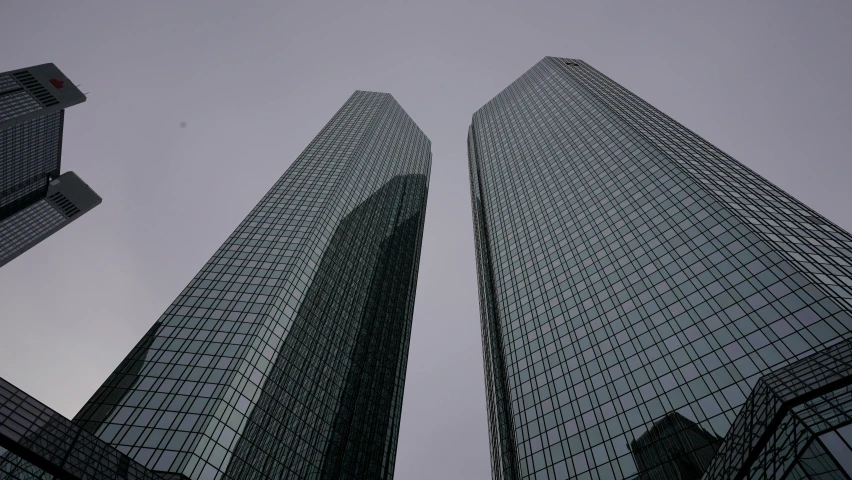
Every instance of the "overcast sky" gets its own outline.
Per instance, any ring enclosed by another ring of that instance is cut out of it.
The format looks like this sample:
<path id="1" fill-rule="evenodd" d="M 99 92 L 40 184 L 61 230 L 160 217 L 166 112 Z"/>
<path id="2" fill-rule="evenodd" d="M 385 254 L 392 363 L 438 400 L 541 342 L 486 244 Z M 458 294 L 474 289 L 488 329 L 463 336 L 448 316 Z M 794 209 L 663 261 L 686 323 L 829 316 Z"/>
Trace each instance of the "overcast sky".
<path id="1" fill-rule="evenodd" d="M 850 140 L 852 115 L 852 1 L 682 1 L 571 2 L 428 0 L 415 2 L 159 1 L 75 1 L 0 0 L 0 72 L 52 61 L 88 94 L 88 102 L 67 110 L 61 169 L 76 171 L 103 199 L 103 204 L 0 270 L 0 376 L 71 418 L 230 233 L 355 89 L 390 92 L 432 141 L 433 165 L 397 461 L 397 479 L 486 479 L 490 473 L 465 138 L 472 113 L 546 55 L 581 58 L 848 230 L 852 227 Z"/>

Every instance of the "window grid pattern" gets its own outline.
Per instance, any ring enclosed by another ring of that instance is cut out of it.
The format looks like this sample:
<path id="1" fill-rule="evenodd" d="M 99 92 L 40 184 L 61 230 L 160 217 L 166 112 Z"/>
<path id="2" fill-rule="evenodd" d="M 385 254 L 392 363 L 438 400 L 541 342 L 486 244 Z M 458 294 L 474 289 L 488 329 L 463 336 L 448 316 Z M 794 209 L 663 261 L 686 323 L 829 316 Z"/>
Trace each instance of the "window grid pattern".
<path id="1" fill-rule="evenodd" d="M 4 93 L 22 88 L 18 82 L 10 75 L 6 74 L 7 75 L 0 75 L 0 96 Z"/>
<path id="2" fill-rule="evenodd" d="M 53 480 L 53 476 L 47 473 L 42 469 L 1 447 L 0 448 L 0 474 L 2 474 L 4 479 L 15 480 Z"/>
<path id="3" fill-rule="evenodd" d="M 175 477 L 161 476 L 146 469 L 126 456 L 117 452 L 108 445 L 4 380 L 0 378 L 0 476 L 5 479 L 24 480 L 50 480 L 54 478 L 73 478 L 103 480 L 121 478 L 131 480 L 164 480 Z"/>
<path id="4" fill-rule="evenodd" d="M 604 104 L 618 113 L 619 117 L 657 147 L 670 160 L 691 178 L 704 185 L 704 190 L 721 201 L 760 238 L 771 243 L 776 251 L 811 281 L 846 308 L 852 306 L 852 270 L 849 259 L 852 255 L 852 236 L 822 216 L 644 101 L 584 63 L 584 68 L 565 68 L 573 75 Z"/>
<path id="5" fill-rule="evenodd" d="M 771 373 L 760 380 L 739 413 L 717 455 L 705 473 L 704 479 L 711 480 L 785 478 L 782 474 L 791 470 L 814 439 L 852 423 L 852 342 L 844 341 Z"/>
<path id="6" fill-rule="evenodd" d="M 804 480 L 808 479 L 829 480 L 848 480 L 849 476 L 845 473 L 843 469 L 837 462 L 835 457 L 827 451 L 821 441 L 815 440 L 809 444 L 808 448 L 803 452 L 800 458 L 793 466 L 785 478 L 792 480 Z"/>
<path id="7" fill-rule="evenodd" d="M 665 461 L 660 457 L 636 458 L 661 448 L 630 449 L 630 445 L 644 445 L 657 424 L 695 425 L 660 439 L 680 450 L 678 458 L 665 459 L 687 470 L 707 467 L 690 457 L 690 450 L 719 442 L 690 443 L 690 428 L 707 439 L 723 437 L 760 376 L 849 336 L 852 323 L 840 293 L 815 282 L 816 277 L 747 219 L 761 215 L 758 203 L 749 203 L 748 218 L 740 215 L 728 196 L 718 195 L 671 158 L 683 154 L 649 139 L 648 133 L 626 120 L 618 102 L 605 103 L 591 87 L 591 68 L 580 61 L 546 58 L 475 113 L 469 137 L 474 211 L 485 356 L 493 359 L 497 337 L 505 360 L 505 376 L 485 358 L 492 457 L 514 450 L 519 478 L 584 479 L 628 478 L 639 474 L 637 463 L 651 470 Z M 795 209 L 777 206 L 792 229 L 809 232 L 810 238 L 835 241 L 834 256 L 848 263 L 848 234 L 795 203 Z M 684 140 L 647 121 L 641 127 L 679 146 Z M 494 385 L 507 384 L 508 395 L 502 400 Z M 496 433 L 501 424 L 515 429 L 511 436 Z M 759 188 L 784 193 L 765 181 Z M 513 478 L 506 468 L 494 478 Z M 494 300 L 486 298 L 488 277 Z M 497 411 L 512 412 L 501 422 Z M 759 181 L 752 173 L 740 182 Z M 687 421 L 671 422 L 673 414 Z"/>
<path id="8" fill-rule="evenodd" d="M 41 200 L 27 207 L 10 217 L 0 220 L 0 266 L 4 265 L 52 233 L 61 228 L 70 221 L 45 200 Z"/>
<path id="9" fill-rule="evenodd" d="M 63 111 L 58 111 L 0 130 L 0 219 L 12 214 L 21 208 L 41 198 L 46 194 L 50 174 L 58 175 L 59 168 L 63 117 Z"/>
<path id="10" fill-rule="evenodd" d="M 12 119 L 22 115 L 40 110 L 42 107 L 27 91 L 23 90 L 6 93 L 2 92 L 2 86 L 0 86 L 0 122 Z"/>
<path id="11" fill-rule="evenodd" d="M 472 198 L 472 214 L 473 218 L 479 292 L 483 346 L 483 362 L 485 373 L 485 379 L 492 473 L 496 479 L 513 479 L 518 477 L 513 423 L 511 413 L 508 408 L 508 389 L 504 352 L 495 297 L 493 273 L 491 266 L 487 259 L 490 255 L 489 241 L 482 201 L 481 184 L 477 169 L 471 161 L 470 175 Z M 469 158 L 476 158 L 476 143 L 472 126 L 468 135 L 468 150 Z"/>
<path id="12" fill-rule="evenodd" d="M 819 441 L 822 447 L 828 454 L 836 467 L 846 473 L 852 470 L 852 423 L 825 433 L 819 436 Z M 839 476 L 844 480 L 848 480 L 848 477 Z M 804 474 L 797 478 L 807 478 Z"/>
<path id="13" fill-rule="evenodd" d="M 194 480 L 220 478 L 315 478 L 325 471 L 381 471 L 380 477 L 392 477 L 431 155 L 429 141 L 390 95 L 358 91 L 351 97 L 230 236 L 74 420 L 151 469 L 183 473 Z M 374 366 L 364 377 L 363 385 L 351 385 L 358 358 Z M 354 417 L 345 407 L 365 400 L 383 404 L 383 410 L 363 409 Z M 367 288 L 383 280 L 382 268 L 393 282 L 384 291 L 391 301 Z M 362 332 L 369 327 L 387 342 L 374 346 Z M 376 314 L 368 314 L 377 304 L 385 309 L 380 317 L 396 323 L 377 325 Z M 388 266 L 388 258 L 407 258 L 394 269 Z M 367 425 L 384 425 L 382 432 L 366 429 Z"/>

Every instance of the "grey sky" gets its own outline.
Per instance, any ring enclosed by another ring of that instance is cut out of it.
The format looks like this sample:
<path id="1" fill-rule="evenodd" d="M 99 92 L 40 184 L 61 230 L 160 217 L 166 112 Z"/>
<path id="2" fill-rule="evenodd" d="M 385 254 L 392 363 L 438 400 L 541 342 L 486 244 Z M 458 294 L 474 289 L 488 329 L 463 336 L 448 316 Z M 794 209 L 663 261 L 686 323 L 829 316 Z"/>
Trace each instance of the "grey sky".
<path id="1" fill-rule="evenodd" d="M 545 55 L 581 58 L 848 230 L 852 227 L 849 142 L 852 108 L 852 3 L 845 1 L 717 1 L 533 2 L 437 0 L 416 2 L 152 1 L 47 1 L 3 0 L 0 4 L 0 71 L 53 61 L 90 96 L 86 103 L 67 110 L 62 170 L 73 170 L 104 198 L 101 206 L 0 270 L 0 375 L 65 415 L 72 417 L 232 230 L 355 89 L 391 92 L 433 142 L 433 166 L 397 462 L 397 479 L 484 478 L 490 476 L 465 140 L 471 114 Z"/>

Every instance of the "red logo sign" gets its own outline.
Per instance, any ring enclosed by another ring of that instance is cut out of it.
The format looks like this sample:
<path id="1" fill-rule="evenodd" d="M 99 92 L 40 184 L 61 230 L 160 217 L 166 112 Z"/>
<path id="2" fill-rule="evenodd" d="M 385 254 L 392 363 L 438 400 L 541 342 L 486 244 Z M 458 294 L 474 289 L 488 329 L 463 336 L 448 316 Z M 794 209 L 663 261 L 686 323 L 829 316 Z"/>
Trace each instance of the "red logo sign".
<path id="1" fill-rule="evenodd" d="M 49 80 L 51 81 L 50 82 L 55 88 L 59 89 L 63 88 L 64 84 L 64 81 L 54 78 Z"/>

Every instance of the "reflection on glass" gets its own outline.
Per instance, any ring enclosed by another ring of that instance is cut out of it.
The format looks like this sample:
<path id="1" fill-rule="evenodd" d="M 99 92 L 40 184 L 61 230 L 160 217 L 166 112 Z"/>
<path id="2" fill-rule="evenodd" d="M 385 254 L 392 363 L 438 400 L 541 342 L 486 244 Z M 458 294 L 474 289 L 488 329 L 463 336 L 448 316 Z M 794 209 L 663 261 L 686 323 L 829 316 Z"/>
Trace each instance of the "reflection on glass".
<path id="1" fill-rule="evenodd" d="M 648 431 L 630 443 L 630 450 L 639 471 L 638 479 L 645 480 L 699 480 L 722 442 L 722 438 L 708 432 L 695 423 L 675 411 L 665 416 L 654 424 Z"/>

